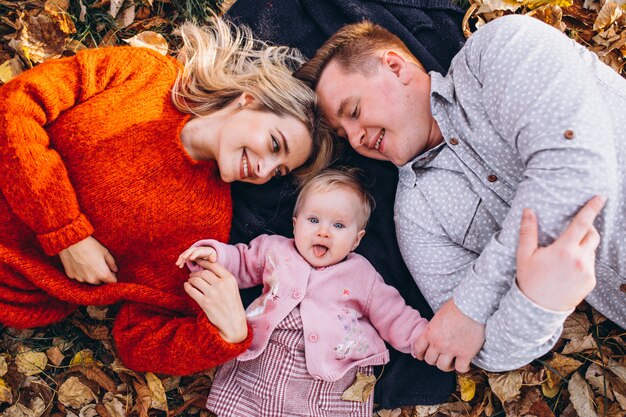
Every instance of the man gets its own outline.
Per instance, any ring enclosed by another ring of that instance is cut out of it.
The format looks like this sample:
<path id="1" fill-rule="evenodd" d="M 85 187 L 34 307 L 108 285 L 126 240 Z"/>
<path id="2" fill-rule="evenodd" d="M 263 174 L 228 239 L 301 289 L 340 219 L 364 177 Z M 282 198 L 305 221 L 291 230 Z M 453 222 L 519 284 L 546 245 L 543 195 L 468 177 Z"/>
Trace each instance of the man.
<path id="1" fill-rule="evenodd" d="M 620 290 L 626 283 L 625 161 L 626 145 L 621 130 L 626 120 L 626 82 L 591 53 L 549 26 L 526 16 L 502 17 L 478 30 L 454 59 L 446 78 L 435 72 L 427 73 L 399 39 L 379 26 L 366 23 L 345 26 L 325 43 L 297 75 L 315 86 L 323 110 L 335 130 L 360 154 L 374 159 L 387 160 L 398 166 L 400 175 L 395 204 L 395 220 L 400 249 L 415 281 L 436 313 L 419 344 L 422 358 L 444 370 L 467 371 L 471 359 L 477 366 L 496 371 L 516 368 L 547 352 L 558 339 L 563 322 L 582 297 L 621 327 L 626 327 L 626 297 Z M 598 231 L 603 239 L 596 256 L 597 287 L 593 290 L 593 252 L 598 242 Z M 535 217 L 526 207 L 533 209 L 539 219 L 539 243 L 549 247 L 537 249 Z M 606 200 L 606 208 L 592 227 L 593 219 Z M 523 239 L 518 242 L 523 211 Z M 591 199 L 575 218 L 576 212 Z"/>

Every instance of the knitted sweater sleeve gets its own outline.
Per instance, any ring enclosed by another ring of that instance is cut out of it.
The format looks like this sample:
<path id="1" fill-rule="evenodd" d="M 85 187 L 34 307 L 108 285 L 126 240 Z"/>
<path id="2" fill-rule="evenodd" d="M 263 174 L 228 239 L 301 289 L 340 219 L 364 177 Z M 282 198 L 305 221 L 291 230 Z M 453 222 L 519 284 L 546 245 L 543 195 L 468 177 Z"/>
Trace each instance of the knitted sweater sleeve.
<path id="1" fill-rule="evenodd" d="M 212 325 L 203 312 L 196 317 L 180 317 L 174 313 L 167 315 L 160 309 L 143 304 L 128 303 L 121 306 L 115 321 L 113 333 L 120 358 L 125 366 L 138 371 L 185 375 L 203 371 L 229 361 L 245 351 L 250 346 L 252 339 L 252 330 L 248 325 L 248 337 L 243 341 L 232 345 L 222 339 L 216 327 Z"/>
<path id="2" fill-rule="evenodd" d="M 49 137 L 46 128 L 65 111 L 88 100 L 106 89 L 118 88 L 146 69 L 147 53 L 138 48 L 123 47 L 84 51 L 73 57 L 49 61 L 38 66 L 13 79 L 0 89 L 0 184 L 4 196 L 17 216 L 34 231 L 45 252 L 49 255 L 54 255 L 71 245 L 84 239 L 93 233 L 93 227 L 81 210 L 62 158 L 55 148 L 54 138 Z"/>

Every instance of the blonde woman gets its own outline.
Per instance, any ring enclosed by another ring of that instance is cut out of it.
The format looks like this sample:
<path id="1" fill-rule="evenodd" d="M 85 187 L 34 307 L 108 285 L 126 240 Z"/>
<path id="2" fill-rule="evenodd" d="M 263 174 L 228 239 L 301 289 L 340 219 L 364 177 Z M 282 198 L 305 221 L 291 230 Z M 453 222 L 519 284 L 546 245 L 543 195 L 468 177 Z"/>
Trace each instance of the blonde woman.
<path id="1" fill-rule="evenodd" d="M 232 216 L 229 182 L 240 181 L 258 184 L 292 173 L 306 178 L 328 162 L 332 142 L 318 119 L 315 94 L 290 74 L 303 61 L 298 51 L 268 45 L 253 39 L 248 29 L 232 27 L 216 18 L 211 27 L 201 28 L 187 24 L 180 29 L 184 45 L 177 61 L 143 48 L 118 47 L 84 51 L 73 57 L 50 61 L 24 73 L 0 89 L 0 323 L 16 327 L 43 326 L 60 321 L 80 305 L 121 304 L 112 331 L 122 362 L 131 369 L 186 375 L 227 361 L 247 349 L 252 338 L 242 314 L 232 313 L 241 302 L 235 288 L 220 300 L 211 321 L 182 289 L 189 276 L 173 266 L 176 253 L 182 251 L 190 241 L 208 236 L 221 241 L 228 240 Z"/>

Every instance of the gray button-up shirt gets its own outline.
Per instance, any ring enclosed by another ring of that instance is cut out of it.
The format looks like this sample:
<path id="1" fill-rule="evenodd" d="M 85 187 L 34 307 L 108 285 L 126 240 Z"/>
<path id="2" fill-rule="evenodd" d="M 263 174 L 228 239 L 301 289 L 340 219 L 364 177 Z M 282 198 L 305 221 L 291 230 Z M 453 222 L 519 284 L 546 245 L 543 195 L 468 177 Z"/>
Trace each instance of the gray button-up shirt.
<path id="1" fill-rule="evenodd" d="M 495 20 L 477 31 L 455 58 L 446 77 L 431 72 L 431 110 L 444 136 L 444 143 L 422 154 L 401 168 L 395 207 L 395 219 L 400 248 L 407 265 L 422 292 L 436 312 L 451 296 L 461 311 L 472 319 L 486 324 L 486 342 L 473 363 L 488 370 L 503 370 L 516 368 L 547 352 L 557 340 L 567 313 L 549 311 L 538 306 L 524 296 L 515 284 L 517 243 L 522 210 L 528 206 L 538 214 L 541 245 L 548 245 L 564 231 L 572 217 L 593 195 L 600 194 L 609 199 L 595 225 L 602 237 L 596 260 L 597 286 L 586 300 L 610 319 L 626 328 L 626 294 L 619 290 L 626 280 L 626 81 L 597 59 L 595 55 L 549 26 L 527 16 L 510 16 Z"/>

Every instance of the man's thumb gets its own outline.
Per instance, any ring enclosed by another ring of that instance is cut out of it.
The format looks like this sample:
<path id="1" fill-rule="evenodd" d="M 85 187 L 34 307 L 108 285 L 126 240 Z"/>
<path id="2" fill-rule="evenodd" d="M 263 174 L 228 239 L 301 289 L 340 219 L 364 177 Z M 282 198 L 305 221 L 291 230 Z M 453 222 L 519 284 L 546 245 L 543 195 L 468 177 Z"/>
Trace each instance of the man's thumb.
<path id="1" fill-rule="evenodd" d="M 518 248 L 517 253 L 518 260 L 528 259 L 536 250 L 538 243 L 538 234 L 537 219 L 532 209 L 526 208 L 523 211 L 520 227 Z"/>

